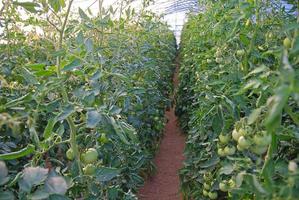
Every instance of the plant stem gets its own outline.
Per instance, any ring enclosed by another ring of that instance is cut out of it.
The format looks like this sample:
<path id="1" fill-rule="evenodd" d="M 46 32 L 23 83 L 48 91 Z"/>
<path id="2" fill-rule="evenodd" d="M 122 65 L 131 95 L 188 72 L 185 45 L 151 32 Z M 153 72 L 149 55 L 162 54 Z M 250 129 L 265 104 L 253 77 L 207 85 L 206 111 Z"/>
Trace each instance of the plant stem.
<path id="1" fill-rule="evenodd" d="M 84 174 L 82 172 L 81 166 L 80 157 L 78 146 L 76 140 L 76 127 L 73 120 L 71 116 L 69 116 L 68 118 L 67 116 L 67 121 L 70 128 L 70 141 L 71 149 L 73 150 L 76 160 L 78 164 L 79 173 L 80 175 Z M 72 5 L 74 0 L 71 0 L 68 6 L 66 15 L 59 33 L 59 42 L 58 46 L 59 50 L 62 49 L 63 41 L 64 34 L 66 26 Z M 58 56 L 57 59 L 57 74 L 58 78 L 61 77 L 61 56 Z M 66 89 L 63 85 L 61 91 L 64 103 L 69 101 L 67 94 Z"/>
<path id="2" fill-rule="evenodd" d="M 103 45 L 104 33 L 104 28 L 102 23 L 103 15 L 103 4 L 104 0 L 99 0 L 99 16 L 101 23 L 101 30 L 100 43 L 100 47 L 104 46 Z"/>

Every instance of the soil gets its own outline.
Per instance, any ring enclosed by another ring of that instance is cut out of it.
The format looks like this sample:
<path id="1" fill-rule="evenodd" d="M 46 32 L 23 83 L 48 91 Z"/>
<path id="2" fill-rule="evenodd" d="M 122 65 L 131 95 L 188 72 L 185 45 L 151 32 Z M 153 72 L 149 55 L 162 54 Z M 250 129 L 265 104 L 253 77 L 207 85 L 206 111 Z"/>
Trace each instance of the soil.
<path id="1" fill-rule="evenodd" d="M 178 171 L 182 167 L 184 159 L 183 153 L 185 145 L 185 138 L 178 124 L 178 120 L 175 114 L 175 104 L 168 112 L 167 110 L 165 114 L 168 121 L 164 130 L 164 136 L 161 142 L 159 150 L 154 160 L 157 170 L 156 174 L 148 179 L 145 184 L 143 188 L 140 189 L 138 196 L 140 200 L 181 200 L 180 187 L 179 176 Z M 178 66 L 173 79 L 174 86 L 176 87 L 178 83 Z"/>

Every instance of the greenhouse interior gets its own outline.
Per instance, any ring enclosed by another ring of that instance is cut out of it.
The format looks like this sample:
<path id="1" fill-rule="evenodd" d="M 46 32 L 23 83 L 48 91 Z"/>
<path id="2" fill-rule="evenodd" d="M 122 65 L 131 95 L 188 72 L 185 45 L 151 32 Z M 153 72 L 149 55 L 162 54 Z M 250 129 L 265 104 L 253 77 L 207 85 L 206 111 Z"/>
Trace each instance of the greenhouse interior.
<path id="1" fill-rule="evenodd" d="M 251 200 L 299 200 L 299 0 L 0 0 L 0 200 Z"/>

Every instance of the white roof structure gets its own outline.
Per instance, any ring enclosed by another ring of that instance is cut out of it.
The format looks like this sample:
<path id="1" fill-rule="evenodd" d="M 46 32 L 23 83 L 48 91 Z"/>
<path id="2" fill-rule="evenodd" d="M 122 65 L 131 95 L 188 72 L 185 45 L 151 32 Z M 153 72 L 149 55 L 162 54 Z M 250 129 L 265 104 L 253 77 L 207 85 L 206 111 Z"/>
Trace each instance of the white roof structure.
<path id="1" fill-rule="evenodd" d="M 171 28 L 174 32 L 177 38 L 178 42 L 179 42 L 182 27 L 186 20 L 186 14 L 190 12 L 198 12 L 199 10 L 198 0 L 155 0 L 149 7 L 150 10 L 160 15 L 164 15 L 163 19 L 169 24 Z M 98 0 L 75 0 L 75 7 L 79 7 L 83 9 L 90 8 L 94 13 L 98 13 Z M 118 5 L 125 0 L 103 0 L 103 6 L 107 8 L 107 7 L 111 6 Z M 143 0 L 131 0 L 131 5 L 137 9 L 142 4 Z"/>

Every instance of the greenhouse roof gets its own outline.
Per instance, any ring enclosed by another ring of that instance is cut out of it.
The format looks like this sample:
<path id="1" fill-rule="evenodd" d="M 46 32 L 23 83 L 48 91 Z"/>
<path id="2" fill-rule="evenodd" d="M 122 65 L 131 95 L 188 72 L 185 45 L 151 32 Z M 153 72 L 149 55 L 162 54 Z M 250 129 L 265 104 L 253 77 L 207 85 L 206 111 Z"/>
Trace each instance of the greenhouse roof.
<path id="1" fill-rule="evenodd" d="M 198 12 L 199 8 L 198 1 L 196 0 L 155 0 L 149 7 L 150 10 L 160 15 L 164 15 L 163 19 L 169 24 L 171 28 L 176 34 L 178 40 L 179 40 L 182 27 L 186 20 L 186 13 L 193 12 Z M 98 8 L 97 1 L 93 0 L 75 0 L 75 5 L 84 9 L 90 8 L 92 11 L 97 12 Z M 114 6 L 115 5 L 119 5 L 123 0 L 104 0 L 103 3 L 104 7 Z M 138 9 L 142 5 L 143 0 L 131 0 L 129 4 Z"/>

